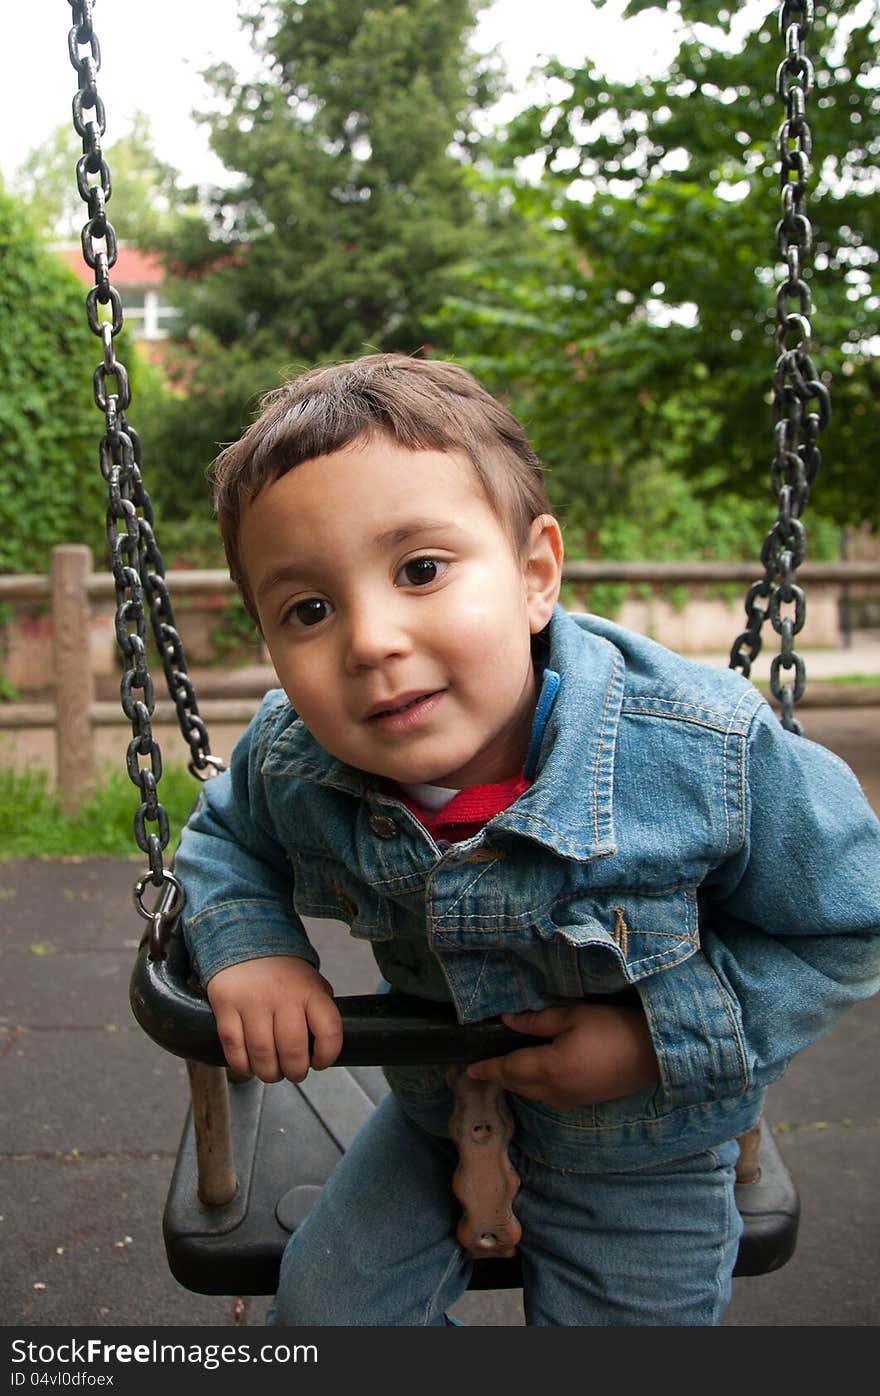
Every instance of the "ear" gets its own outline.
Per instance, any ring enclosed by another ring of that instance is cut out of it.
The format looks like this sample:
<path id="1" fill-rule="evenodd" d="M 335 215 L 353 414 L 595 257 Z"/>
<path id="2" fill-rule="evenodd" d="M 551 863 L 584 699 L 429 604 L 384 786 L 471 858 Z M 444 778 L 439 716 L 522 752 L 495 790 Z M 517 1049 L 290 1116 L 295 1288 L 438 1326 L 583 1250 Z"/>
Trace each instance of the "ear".
<path id="1" fill-rule="evenodd" d="M 560 592 L 564 549 L 559 523 L 553 515 L 542 514 L 532 522 L 522 556 L 522 567 L 526 590 L 526 601 L 529 614 L 530 632 L 537 635 L 549 621 Z"/>

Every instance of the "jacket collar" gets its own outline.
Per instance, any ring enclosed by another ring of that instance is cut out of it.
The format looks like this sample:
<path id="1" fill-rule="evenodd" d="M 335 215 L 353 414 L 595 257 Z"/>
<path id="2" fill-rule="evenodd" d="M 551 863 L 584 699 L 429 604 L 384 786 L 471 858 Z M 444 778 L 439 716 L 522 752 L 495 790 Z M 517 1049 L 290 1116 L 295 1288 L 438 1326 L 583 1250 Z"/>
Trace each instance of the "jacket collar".
<path id="1" fill-rule="evenodd" d="M 549 641 L 548 670 L 559 674 L 560 682 L 538 745 L 535 779 L 530 789 L 492 822 L 494 827 L 512 830 L 549 847 L 563 857 L 586 860 L 613 853 L 616 849 L 613 819 L 613 777 L 615 744 L 624 689 L 625 665 L 618 650 L 557 606 L 546 634 Z"/>
<path id="2" fill-rule="evenodd" d="M 624 687 L 624 662 L 617 648 L 557 606 L 543 637 L 545 675 L 537 708 L 529 755 L 535 783 L 515 803 L 492 820 L 493 827 L 506 829 L 542 844 L 563 857 L 585 860 L 615 852 L 612 800 L 614 751 Z M 380 779 L 351 767 L 331 756 L 316 742 L 298 717 L 270 745 L 261 768 L 265 775 L 297 777 L 360 797 L 380 790 Z"/>

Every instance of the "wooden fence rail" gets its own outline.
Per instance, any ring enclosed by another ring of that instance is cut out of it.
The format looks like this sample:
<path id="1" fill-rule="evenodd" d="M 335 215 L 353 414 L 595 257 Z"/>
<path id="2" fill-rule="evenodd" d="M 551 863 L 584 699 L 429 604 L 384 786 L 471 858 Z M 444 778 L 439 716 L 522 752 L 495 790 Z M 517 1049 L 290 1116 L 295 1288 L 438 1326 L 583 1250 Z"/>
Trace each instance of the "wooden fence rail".
<path id="1" fill-rule="evenodd" d="M 96 702 L 89 643 L 91 602 L 115 598 L 113 574 L 93 572 L 91 551 L 83 545 L 64 545 L 53 548 L 50 574 L 0 576 L 0 602 L 41 600 L 50 602 L 53 641 L 54 703 L 0 703 L 0 728 L 55 728 L 57 782 L 64 809 L 71 810 L 79 804 L 95 779 L 94 728 L 127 722 L 117 703 Z M 682 562 L 596 562 L 574 561 L 564 564 L 564 580 L 588 584 L 610 583 L 709 586 L 732 582 L 747 585 L 760 577 L 760 566 L 754 563 Z M 846 563 L 805 563 L 798 576 L 806 584 L 880 583 L 880 562 L 850 562 Z M 169 570 L 166 579 L 172 596 L 231 595 L 236 589 L 226 570 Z M 216 699 L 202 706 L 205 721 L 243 723 L 254 713 L 256 702 L 237 699 Z M 156 703 L 154 722 L 176 720 L 172 703 Z"/>

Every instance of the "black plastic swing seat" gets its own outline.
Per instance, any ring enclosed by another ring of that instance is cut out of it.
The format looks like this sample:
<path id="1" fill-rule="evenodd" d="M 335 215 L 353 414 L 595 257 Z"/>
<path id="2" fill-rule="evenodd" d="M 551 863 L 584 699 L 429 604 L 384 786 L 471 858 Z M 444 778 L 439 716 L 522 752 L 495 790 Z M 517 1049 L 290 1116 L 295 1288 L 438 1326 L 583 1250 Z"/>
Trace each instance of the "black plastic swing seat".
<path id="1" fill-rule="evenodd" d="M 377 1092 L 373 1081 L 357 1070 L 339 1069 L 310 1075 L 299 1087 L 285 1081 L 268 1087 L 255 1080 L 230 1086 L 230 1108 L 238 1184 L 237 1196 L 225 1206 L 207 1207 L 197 1201 L 195 1141 L 191 1117 L 187 1118 L 164 1214 L 163 1229 L 169 1266 L 175 1279 L 189 1290 L 213 1295 L 274 1294 L 282 1252 L 291 1232 L 306 1214 L 355 1131 L 374 1107 Z M 735 1189 L 744 1225 L 735 1271 L 736 1276 L 758 1275 L 778 1269 L 790 1259 L 796 1245 L 799 1205 L 795 1188 L 765 1120 L 762 1134 L 759 1181 Z M 522 1285 L 519 1261 L 515 1258 L 476 1260 L 469 1288 L 477 1290 L 514 1288 Z"/>
<path id="2" fill-rule="evenodd" d="M 299 1086 L 285 1081 L 268 1087 L 255 1080 L 228 1085 L 237 1194 L 227 1205 L 207 1206 L 198 1200 L 195 1139 L 191 1111 L 187 1118 L 165 1208 L 163 1228 L 169 1266 L 177 1282 L 194 1292 L 217 1295 L 273 1295 L 283 1249 L 338 1161 L 387 1088 L 379 1065 L 472 1060 L 512 1049 L 524 1040 L 498 1020 L 461 1028 L 449 1008 L 390 994 L 337 999 L 343 1019 L 344 1045 L 337 1067 L 309 1074 Z M 172 935 L 166 960 L 149 960 L 146 940 L 141 946 L 131 983 L 131 1002 L 136 1019 L 152 1039 L 176 1055 L 213 1066 L 224 1063 L 209 1004 L 188 983 L 189 966 L 181 939 Z M 765 1119 L 761 1134 L 759 1180 L 736 1188 L 736 1200 L 744 1225 L 734 1275 L 757 1276 L 781 1268 L 795 1252 L 800 1200 Z M 520 1262 L 516 1258 L 475 1261 L 471 1289 L 504 1289 L 521 1285 Z"/>

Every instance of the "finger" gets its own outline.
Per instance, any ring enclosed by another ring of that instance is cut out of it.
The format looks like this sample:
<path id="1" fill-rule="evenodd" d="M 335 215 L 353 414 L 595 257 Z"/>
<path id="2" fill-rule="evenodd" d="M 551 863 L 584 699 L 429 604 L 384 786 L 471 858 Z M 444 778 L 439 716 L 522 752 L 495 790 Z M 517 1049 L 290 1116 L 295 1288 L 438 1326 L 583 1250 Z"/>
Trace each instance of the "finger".
<path id="1" fill-rule="evenodd" d="M 251 1067 L 246 1047 L 242 1021 L 238 1012 L 230 1007 L 216 1009 L 215 1014 L 218 1035 L 226 1062 L 232 1071 L 244 1076 L 251 1076 Z"/>
<path id="2" fill-rule="evenodd" d="M 307 1027 L 304 1014 L 298 1011 L 294 1013 L 277 1012 L 274 1023 L 274 1040 L 281 1074 L 290 1081 L 298 1082 L 304 1079 L 309 1069 L 309 1048 Z"/>
<path id="3" fill-rule="evenodd" d="M 283 1073 L 279 1062 L 275 1039 L 273 1019 L 270 1014 L 265 1013 L 258 1016 L 250 1016 L 244 1024 L 246 1050 L 253 1074 L 266 1083 L 273 1083 L 282 1079 Z"/>
<path id="4" fill-rule="evenodd" d="M 466 1072 L 471 1079 L 490 1080 L 523 1095 L 536 1095 L 546 1082 L 550 1064 L 548 1060 L 549 1046 L 521 1049 L 501 1057 L 491 1058 L 469 1065 Z"/>
<path id="5" fill-rule="evenodd" d="M 515 1062 L 514 1058 L 546 1050 L 542 1049 L 525 1049 L 502 1058 L 487 1059 L 482 1062 L 472 1064 L 467 1069 L 467 1074 L 475 1079 L 494 1081 L 502 1088 L 526 1099 L 537 1100 L 552 1107 L 563 1108 L 568 1102 L 559 1097 L 546 1080 L 546 1071 L 542 1065 L 540 1075 L 536 1076 L 532 1067 Z"/>
<path id="6" fill-rule="evenodd" d="M 318 994 L 308 1000 L 306 1006 L 307 1023 L 314 1039 L 311 1057 L 311 1064 L 314 1069 L 320 1070 L 330 1066 L 336 1060 L 342 1047 L 343 1039 L 343 1029 L 341 1016 L 333 999 L 324 994 Z"/>
<path id="7" fill-rule="evenodd" d="M 571 1008 L 563 1005 L 535 1011 L 525 1011 L 517 1013 L 505 1013 L 500 1016 L 507 1026 L 520 1033 L 553 1038 L 570 1026 L 571 1018 Z"/>

